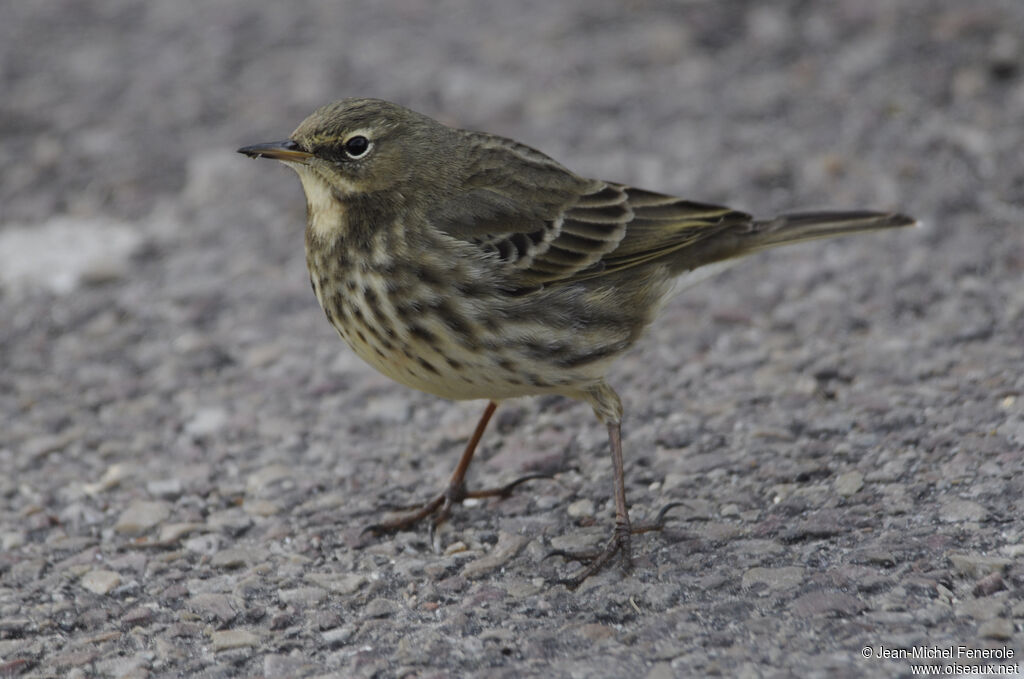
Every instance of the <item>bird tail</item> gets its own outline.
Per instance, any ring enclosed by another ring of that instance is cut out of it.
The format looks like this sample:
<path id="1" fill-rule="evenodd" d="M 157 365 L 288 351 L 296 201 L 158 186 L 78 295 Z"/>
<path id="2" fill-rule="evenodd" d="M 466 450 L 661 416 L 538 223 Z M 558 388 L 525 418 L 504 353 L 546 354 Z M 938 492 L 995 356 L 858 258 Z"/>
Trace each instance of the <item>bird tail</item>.
<path id="1" fill-rule="evenodd" d="M 785 214 L 766 221 L 754 221 L 750 229 L 741 240 L 741 252 L 736 254 L 746 255 L 769 248 L 823 238 L 915 225 L 918 221 L 906 215 L 895 213 L 883 213 L 868 211 L 820 211 Z"/>

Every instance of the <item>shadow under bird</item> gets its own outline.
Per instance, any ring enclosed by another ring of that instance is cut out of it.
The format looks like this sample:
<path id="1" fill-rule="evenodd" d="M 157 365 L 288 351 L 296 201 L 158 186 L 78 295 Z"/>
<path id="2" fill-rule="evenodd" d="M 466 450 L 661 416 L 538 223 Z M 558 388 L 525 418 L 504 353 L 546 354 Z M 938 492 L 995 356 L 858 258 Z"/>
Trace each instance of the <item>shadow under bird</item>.
<path id="1" fill-rule="evenodd" d="M 501 488 L 468 492 L 464 479 L 477 444 L 498 403 L 506 398 L 553 393 L 587 402 L 608 431 L 613 464 L 615 526 L 605 547 L 589 554 L 564 554 L 585 564 L 566 584 L 574 587 L 619 555 L 629 567 L 632 534 L 659 528 L 664 511 L 649 525 L 631 525 L 626 503 L 620 425 L 623 410 L 619 397 L 604 378 L 612 363 L 637 341 L 684 273 L 781 245 L 915 224 L 903 214 L 862 211 L 792 213 L 761 221 L 739 211 L 577 175 L 535 149 L 499 136 L 453 128 L 395 104 L 376 99 L 346 99 L 317 109 L 286 140 L 239 148 L 244 155 L 280 160 L 298 173 L 307 200 L 306 257 L 313 289 L 330 323 L 361 358 L 388 377 L 408 386 L 449 399 L 485 399 L 489 402 L 445 490 L 416 511 L 368 527 L 375 532 L 403 530 L 430 516 L 436 524 L 447 518 L 452 505 L 470 497 L 504 495 L 530 475 Z"/>

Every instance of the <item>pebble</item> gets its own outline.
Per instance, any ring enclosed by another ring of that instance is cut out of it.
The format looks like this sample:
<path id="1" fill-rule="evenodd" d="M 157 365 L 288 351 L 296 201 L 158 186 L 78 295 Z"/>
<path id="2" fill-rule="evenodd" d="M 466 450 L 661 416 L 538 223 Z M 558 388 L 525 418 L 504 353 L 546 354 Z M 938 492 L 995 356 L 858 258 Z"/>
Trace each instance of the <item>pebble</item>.
<path id="1" fill-rule="evenodd" d="M 854 470 L 843 473 L 837 476 L 834 482 L 834 489 L 840 496 L 849 497 L 853 495 L 863 487 L 864 483 L 864 476 L 861 472 Z"/>
<path id="2" fill-rule="evenodd" d="M 321 634 L 324 642 L 330 647 L 336 647 L 347 643 L 351 638 L 356 630 L 355 625 L 342 625 L 342 626 L 325 630 Z"/>
<path id="3" fill-rule="evenodd" d="M 260 637 L 251 631 L 239 629 L 230 629 L 232 630 L 212 631 L 210 635 L 211 646 L 214 651 L 220 651 L 232 649 L 256 646 L 260 643 Z"/>
<path id="4" fill-rule="evenodd" d="M 158 537 L 159 542 L 164 543 L 172 543 L 193 532 L 204 529 L 206 524 L 184 522 L 182 523 L 171 523 L 161 526 Z"/>
<path id="5" fill-rule="evenodd" d="M 213 556 L 219 551 L 224 538 L 217 535 L 206 534 L 187 539 L 182 542 L 182 546 L 188 551 L 208 556 Z"/>
<path id="6" fill-rule="evenodd" d="M 17 549 L 21 547 L 25 544 L 25 533 L 20 531 L 13 531 L 0 534 L 0 551 L 9 552 Z"/>
<path id="7" fill-rule="evenodd" d="M 391 423 L 405 423 L 410 419 L 411 405 L 408 397 L 396 392 L 394 396 L 382 396 L 369 399 L 365 404 L 364 415 L 367 419 Z"/>
<path id="8" fill-rule="evenodd" d="M 949 554 L 949 560 L 955 572 L 962 576 L 974 579 L 980 579 L 991 573 L 1001 572 L 1011 564 L 1012 560 L 1007 558 L 987 556 L 976 554 L 958 554 Z"/>
<path id="9" fill-rule="evenodd" d="M 975 502 L 967 500 L 952 500 L 942 505 L 939 512 L 939 517 L 941 521 L 948 523 L 973 522 L 979 522 L 984 520 L 988 514 L 987 510 L 981 505 Z"/>
<path id="10" fill-rule="evenodd" d="M 1002 640 L 1008 640 L 1014 637 L 1015 627 L 1013 621 L 1002 617 L 998 617 L 986 621 L 979 626 L 978 633 L 980 637 Z"/>
<path id="11" fill-rule="evenodd" d="M 742 577 L 742 587 L 749 588 L 758 584 L 767 585 L 769 589 L 787 589 L 795 587 L 804 582 L 805 572 L 802 567 L 792 566 L 775 568 L 763 567 L 757 567 L 747 570 Z"/>
<path id="12" fill-rule="evenodd" d="M 281 602 L 287 604 L 295 604 L 307 607 L 313 607 L 323 602 L 327 597 L 327 591 L 319 587 L 300 587 L 291 589 L 282 589 L 278 591 L 278 597 Z"/>
<path id="13" fill-rule="evenodd" d="M 170 505 L 161 501 L 135 501 L 121 515 L 114 527 L 115 531 L 121 534 L 133 535 L 143 533 L 167 519 L 170 514 Z"/>
<path id="14" fill-rule="evenodd" d="M 172 478 L 167 479 L 158 479 L 147 482 L 146 487 L 149 494 L 155 497 L 166 500 L 174 500 L 181 496 L 183 489 L 182 479 Z"/>
<path id="15" fill-rule="evenodd" d="M 120 463 L 109 466 L 101 478 L 97 482 L 93 483 L 83 484 L 83 490 L 90 495 L 96 495 L 116 487 L 124 480 L 134 476 L 137 472 L 137 465 L 126 463 Z"/>
<path id="16" fill-rule="evenodd" d="M 121 581 L 121 577 L 117 572 L 99 569 L 87 572 L 80 578 L 79 582 L 84 588 L 96 594 L 104 595 L 108 593 L 119 585 Z"/>
<path id="17" fill-rule="evenodd" d="M 193 594 L 185 602 L 185 608 L 206 621 L 216 621 L 223 624 L 231 621 L 238 615 L 234 607 L 230 595 L 208 592 Z"/>
<path id="18" fill-rule="evenodd" d="M 259 557 L 253 550 L 242 548 L 230 548 L 214 552 L 210 562 L 213 567 L 218 568 L 239 568 L 253 563 L 258 561 Z"/>
<path id="19" fill-rule="evenodd" d="M 364 586 L 368 580 L 365 575 L 352 573 L 348 574 L 338 574 L 308 573 L 303 577 L 307 580 L 334 593 L 344 595 L 349 595 L 354 593 Z"/>
<path id="20" fill-rule="evenodd" d="M 242 508 L 247 513 L 254 516 L 264 517 L 268 517 L 281 513 L 281 507 L 277 504 L 273 502 L 265 500 L 255 499 L 246 501 Z"/>
<path id="21" fill-rule="evenodd" d="M 975 596 L 982 597 L 991 595 L 998 591 L 1005 590 L 1007 587 L 1000 572 L 993 572 L 979 580 L 972 591 Z"/>
<path id="22" fill-rule="evenodd" d="M 206 520 L 208 527 L 213 530 L 223 532 L 230 536 L 237 536 L 252 526 L 253 522 L 252 517 L 240 508 L 235 507 L 228 509 L 211 513 Z"/>
<path id="23" fill-rule="evenodd" d="M 868 607 L 865 602 L 849 594 L 831 591 L 817 591 L 802 595 L 792 602 L 791 607 L 794 613 L 801 617 L 839 617 L 848 618 L 856 616 Z"/>
<path id="24" fill-rule="evenodd" d="M 130 257 L 143 242 L 141 231 L 134 225 L 106 219 L 87 219 L 64 216 L 56 216 L 43 223 L 29 226 L 7 225 L 0 232 L 0 285 L 15 288 L 42 288 L 59 295 L 70 293 L 86 282 L 97 282 L 117 279 L 127 271 Z"/>
<path id="25" fill-rule="evenodd" d="M 595 511 L 593 501 L 587 497 L 573 502 L 566 508 L 567 514 L 574 519 L 578 519 L 593 516 Z"/>
<path id="26" fill-rule="evenodd" d="M 393 602 L 384 598 L 374 598 L 363 608 L 362 613 L 363 617 L 370 618 L 384 618 L 393 616 L 398 610 L 397 605 Z"/>
<path id="27" fill-rule="evenodd" d="M 528 537 L 505 532 L 501 532 L 496 545 L 485 555 L 466 564 L 462 571 L 462 575 L 467 578 L 478 578 L 499 568 L 515 557 L 529 541 Z"/>
<path id="28" fill-rule="evenodd" d="M 263 677 L 272 677 L 293 678 L 309 676 L 320 671 L 320 666 L 301 657 L 301 654 L 293 657 L 274 653 L 263 656 Z"/>
<path id="29" fill-rule="evenodd" d="M 274 484 L 286 479 L 292 478 L 293 473 L 293 469 L 288 466 L 280 464 L 274 464 L 263 468 L 252 474 L 246 479 L 246 493 L 258 496 Z"/>
<path id="30" fill-rule="evenodd" d="M 222 429 L 228 423 L 228 414 L 224 409 L 212 407 L 198 410 L 186 424 L 184 428 L 186 433 L 195 437 L 201 437 L 213 435 Z"/>

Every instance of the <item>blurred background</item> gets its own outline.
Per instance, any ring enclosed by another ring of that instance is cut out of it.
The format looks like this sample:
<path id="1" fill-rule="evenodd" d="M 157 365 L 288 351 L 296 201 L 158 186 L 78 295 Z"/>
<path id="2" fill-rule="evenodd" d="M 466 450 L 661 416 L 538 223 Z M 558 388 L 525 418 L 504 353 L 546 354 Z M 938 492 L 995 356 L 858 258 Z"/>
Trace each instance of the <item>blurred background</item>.
<path id="1" fill-rule="evenodd" d="M 337 340 L 309 292 L 302 245 L 304 198 L 290 170 L 236 155 L 238 146 L 284 138 L 317 106 L 349 96 L 386 98 L 457 126 L 498 133 L 537 147 L 579 173 L 766 215 L 810 207 L 905 210 L 923 220 L 926 228 L 770 253 L 671 304 L 650 338 L 612 374 L 627 403 L 627 455 L 636 505 L 655 506 L 675 492 L 737 522 L 743 535 L 775 536 L 770 506 L 796 487 L 823 485 L 799 512 L 835 503 L 832 481 L 845 471 L 869 477 L 863 515 L 901 516 L 871 538 L 898 555 L 906 542 L 940 568 L 948 544 L 982 550 L 1021 543 L 1019 525 L 1000 531 L 984 518 L 1021 516 L 1024 426 L 1020 348 L 1024 330 L 1024 160 L 1024 5 L 1019 0 L 899 2 L 888 0 L 649 0 L 370 2 L 213 0 L 201 3 L 57 0 L 0 3 L 0 552 L 0 612 L 37 626 L 17 637 L 0 629 L 7 656 L 45 665 L 41 648 L 98 626 L 121 629 L 120 610 L 100 603 L 83 623 L 95 592 L 68 585 L 70 569 L 104 560 L 118 577 L 111 596 L 140 598 L 156 607 L 147 633 L 159 637 L 177 614 L 162 611 L 164 589 L 244 534 L 258 552 L 288 534 L 293 552 L 315 558 L 333 538 L 344 569 L 361 572 L 357 526 L 392 488 L 422 497 L 440 486 L 480 404 L 452 404 L 393 385 L 364 366 Z M 509 406 L 484 454 L 481 476 L 495 481 L 529 469 L 569 470 L 565 484 L 598 502 L 596 523 L 607 521 L 608 470 L 601 433 L 584 407 L 543 398 Z M 715 587 L 689 582 L 718 558 L 681 548 L 658 562 L 677 582 L 652 621 L 698 648 L 729 645 L 666 621 Z M 769 626 L 803 640 L 782 642 L 754 623 L 745 632 L 768 649 L 790 642 L 789 661 L 843 649 L 843 632 L 800 624 L 803 608 Z M 166 524 L 189 525 L 208 542 L 189 543 L 164 571 L 116 556 L 134 534 L 178 544 Z M 564 486 L 543 509 L 510 500 L 501 530 L 561 534 L 581 522 L 550 511 L 568 498 Z M 915 633 L 974 639 L 981 621 L 952 615 L 913 622 Z M 860 589 L 870 608 L 930 606 L 926 592 Z M 324 619 L 295 613 L 296 644 L 320 658 Z M 163 667 L 209 668 L 225 658 L 193 650 L 177 661 L 158 652 Z M 516 573 L 528 583 L 542 563 L 538 543 Z M 396 574 L 384 599 L 419 580 L 414 570 Z M 994 605 L 995 618 L 1013 621 L 1020 597 Z M 739 574 L 759 557 L 744 553 L 729 560 Z M 714 609 L 722 630 L 747 619 Z M 319 495 L 329 501 L 294 517 L 294 508 Z M 459 528 L 473 548 L 477 515 Z M 182 633 L 182 644 L 207 642 L 205 633 Z M 870 473 L 882 467 L 887 486 L 872 486 Z M 39 621 L 68 618 L 64 633 Z M 340 604 L 354 615 L 366 598 Z"/>
<path id="2" fill-rule="evenodd" d="M 161 198 L 218 189 L 242 172 L 253 182 L 268 171 L 216 163 L 239 143 L 285 135 L 318 105 L 350 95 L 391 99 L 454 124 L 523 138 L 582 171 L 661 189 L 763 205 L 767 196 L 781 204 L 907 203 L 908 183 L 928 148 L 928 160 L 953 177 L 944 209 L 978 197 L 964 186 L 972 174 L 989 171 L 993 192 L 1013 190 L 1013 181 L 984 163 L 978 154 L 1009 152 L 1011 105 L 1021 98 L 1017 72 L 1021 48 L 1012 1 L 968 8 L 954 2 L 900 3 L 853 0 L 832 3 L 708 1 L 444 2 L 418 7 L 400 1 L 260 3 L 220 0 L 193 6 L 111 0 L 106 2 L 54 2 L 43 9 L 17 2 L 3 10 L 3 124 L 5 167 L 0 216 L 4 224 L 43 220 L 54 214 L 143 218 Z M 1005 125 L 984 125 L 991 116 L 1006 116 Z"/>

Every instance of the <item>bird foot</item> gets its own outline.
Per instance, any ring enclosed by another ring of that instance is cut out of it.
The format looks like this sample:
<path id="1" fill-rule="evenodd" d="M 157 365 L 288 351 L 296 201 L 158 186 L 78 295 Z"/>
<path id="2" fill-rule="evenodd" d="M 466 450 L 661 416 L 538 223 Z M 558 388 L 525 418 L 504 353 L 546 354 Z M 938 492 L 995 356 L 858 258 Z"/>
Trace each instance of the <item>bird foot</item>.
<path id="1" fill-rule="evenodd" d="M 421 505 L 400 508 L 409 512 L 396 518 L 369 525 L 363 529 L 362 534 L 370 533 L 377 535 L 407 530 L 428 517 L 432 517 L 432 526 L 437 527 L 449 517 L 453 506 L 467 499 L 476 499 L 492 497 L 508 497 L 514 489 L 523 483 L 539 479 L 550 479 L 552 475 L 536 473 L 523 476 L 503 486 L 467 492 L 463 483 L 452 483 L 439 495 Z"/>
<path id="2" fill-rule="evenodd" d="M 588 578 L 604 569 L 617 555 L 621 558 L 623 571 L 628 572 L 632 566 L 631 535 L 663 530 L 666 513 L 673 508 L 685 504 L 681 502 L 673 502 L 664 506 L 652 521 L 634 525 L 627 520 L 617 521 L 611 537 L 603 549 L 578 552 L 572 552 L 564 550 L 552 550 L 544 558 L 559 556 L 569 560 L 585 563 L 585 567 L 571 577 L 557 580 L 558 584 L 562 584 L 573 591 Z"/>

